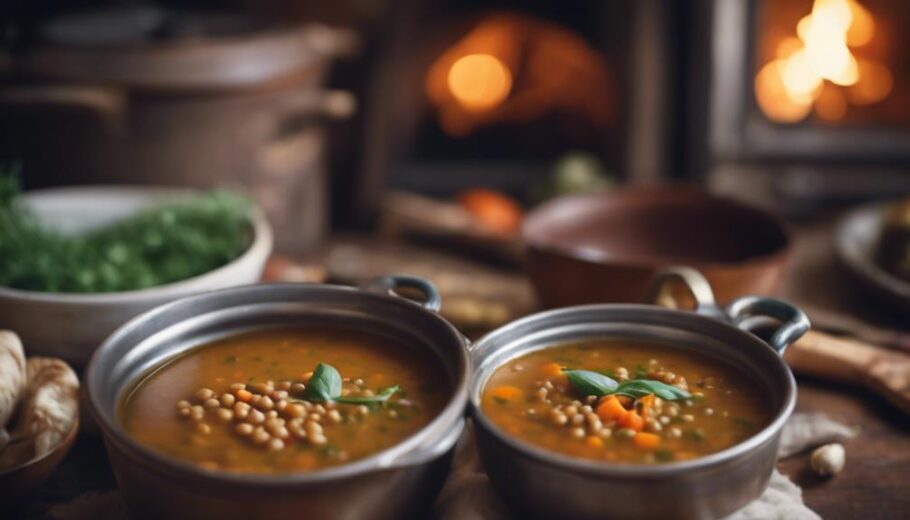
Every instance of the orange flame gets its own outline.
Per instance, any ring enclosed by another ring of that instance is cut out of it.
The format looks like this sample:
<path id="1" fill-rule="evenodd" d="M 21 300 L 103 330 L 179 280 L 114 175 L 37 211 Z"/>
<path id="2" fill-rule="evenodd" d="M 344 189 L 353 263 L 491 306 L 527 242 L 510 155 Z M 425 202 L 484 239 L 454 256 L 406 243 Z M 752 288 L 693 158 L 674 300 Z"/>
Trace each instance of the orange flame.
<path id="1" fill-rule="evenodd" d="M 891 91 L 893 80 L 887 67 L 876 62 L 857 58 L 851 49 L 865 45 L 874 37 L 875 22 L 870 12 L 855 0 L 815 0 L 811 12 L 799 21 L 796 28 L 797 37 L 786 38 L 777 45 L 776 59 L 764 65 L 755 78 L 755 92 L 758 105 L 767 117 L 775 122 L 790 123 L 801 121 L 814 109 L 817 116 L 825 121 L 837 121 L 845 116 L 848 102 L 857 105 L 876 103 L 886 98 Z M 847 88 L 846 94 L 840 87 Z"/>
<path id="2" fill-rule="evenodd" d="M 465 108 L 471 110 L 487 110 L 499 104 L 508 97 L 512 83 L 511 71 L 497 58 L 489 54 L 469 54 L 458 59 L 450 68 L 447 78 L 447 84 L 454 98 Z"/>

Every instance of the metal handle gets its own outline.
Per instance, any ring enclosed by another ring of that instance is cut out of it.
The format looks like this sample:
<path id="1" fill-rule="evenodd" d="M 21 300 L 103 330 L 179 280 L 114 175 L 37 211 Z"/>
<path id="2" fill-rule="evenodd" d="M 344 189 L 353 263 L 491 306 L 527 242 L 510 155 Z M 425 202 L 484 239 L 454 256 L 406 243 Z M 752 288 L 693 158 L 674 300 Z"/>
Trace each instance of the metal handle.
<path id="1" fill-rule="evenodd" d="M 809 319 L 803 311 L 786 302 L 771 298 L 755 296 L 748 296 L 737 299 L 723 309 L 716 304 L 710 284 L 700 272 L 692 268 L 681 266 L 674 266 L 661 271 L 655 276 L 648 299 L 650 303 L 659 304 L 666 300 L 666 286 L 672 280 L 678 280 L 689 290 L 696 302 L 695 312 L 700 314 L 731 323 L 741 329 L 754 334 L 758 329 L 777 328 L 768 341 L 771 347 L 781 355 L 789 345 L 808 331 L 810 327 Z"/>
<path id="2" fill-rule="evenodd" d="M 725 320 L 728 318 L 716 304 L 712 288 L 706 278 L 697 270 L 689 267 L 681 266 L 673 266 L 660 271 L 653 279 L 647 302 L 652 304 L 661 305 L 668 303 L 667 299 L 673 297 L 667 292 L 668 284 L 672 281 L 680 281 L 691 294 L 696 303 L 695 313 Z M 670 301 L 675 304 L 675 300 Z"/>
<path id="3" fill-rule="evenodd" d="M 726 312 L 732 322 L 739 328 L 753 333 L 759 328 L 766 328 L 773 325 L 777 325 L 777 329 L 767 342 L 779 353 L 783 354 L 787 347 L 806 333 L 810 328 L 811 324 L 805 312 L 786 302 L 772 298 L 753 296 L 747 296 L 735 300 L 727 306 Z"/>
<path id="4" fill-rule="evenodd" d="M 393 274 L 377 278 L 366 283 L 362 289 L 388 295 L 401 297 L 397 290 L 401 288 L 408 288 L 418 290 L 424 295 L 424 302 L 417 302 L 424 308 L 437 313 L 441 307 L 441 297 L 439 291 L 433 283 L 425 279 L 414 276 L 402 274 Z"/>

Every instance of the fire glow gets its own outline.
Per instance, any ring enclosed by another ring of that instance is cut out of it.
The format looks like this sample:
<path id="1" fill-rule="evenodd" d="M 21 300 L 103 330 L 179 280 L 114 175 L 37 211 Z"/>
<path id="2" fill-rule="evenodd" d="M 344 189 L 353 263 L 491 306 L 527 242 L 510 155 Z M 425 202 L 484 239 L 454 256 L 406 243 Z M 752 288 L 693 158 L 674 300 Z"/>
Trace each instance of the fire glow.
<path id="1" fill-rule="evenodd" d="M 856 0 L 815 0 L 811 12 L 798 22 L 795 36 L 786 38 L 778 44 L 775 58 L 763 66 L 755 78 L 755 91 L 758 104 L 765 115 L 774 122 L 793 123 L 803 120 L 813 111 L 822 120 L 837 121 L 845 117 L 849 105 L 867 105 L 883 101 L 891 91 L 894 82 L 891 73 L 886 66 L 874 60 L 860 57 L 854 51 L 869 43 L 875 35 L 875 22 L 870 12 Z"/>
<path id="2" fill-rule="evenodd" d="M 447 84 L 452 94 L 461 105 L 470 110 L 487 110 L 501 103 L 508 95 L 511 89 L 512 80 L 510 71 L 500 60 L 489 54 L 470 54 L 457 60 L 450 69 L 447 78 Z"/>
<path id="3" fill-rule="evenodd" d="M 507 12 L 486 14 L 466 33 L 436 57 L 427 71 L 425 87 L 428 100 L 436 107 L 440 128 L 449 135 L 462 138 L 482 127 L 504 124 L 521 125 L 532 124 L 545 118 L 562 121 L 574 128 L 602 128 L 613 118 L 613 90 L 604 60 L 599 51 L 574 32 L 557 24 L 522 14 Z"/>

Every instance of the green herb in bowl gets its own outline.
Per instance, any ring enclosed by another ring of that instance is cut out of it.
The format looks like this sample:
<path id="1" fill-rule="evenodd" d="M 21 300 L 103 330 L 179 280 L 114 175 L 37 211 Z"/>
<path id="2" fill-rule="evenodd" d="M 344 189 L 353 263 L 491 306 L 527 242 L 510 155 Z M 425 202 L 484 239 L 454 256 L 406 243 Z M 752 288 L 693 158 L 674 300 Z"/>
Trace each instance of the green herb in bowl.
<path id="1" fill-rule="evenodd" d="M 96 293 L 130 291 L 163 285 L 191 278 L 223 266 L 242 255 L 252 242 L 251 204 L 245 197 L 226 192 L 215 192 L 189 196 L 171 204 L 152 207 L 111 225 L 77 236 L 70 236 L 45 226 L 19 201 L 19 187 L 15 177 L 0 177 L 0 286 L 31 291 L 73 293 Z"/>

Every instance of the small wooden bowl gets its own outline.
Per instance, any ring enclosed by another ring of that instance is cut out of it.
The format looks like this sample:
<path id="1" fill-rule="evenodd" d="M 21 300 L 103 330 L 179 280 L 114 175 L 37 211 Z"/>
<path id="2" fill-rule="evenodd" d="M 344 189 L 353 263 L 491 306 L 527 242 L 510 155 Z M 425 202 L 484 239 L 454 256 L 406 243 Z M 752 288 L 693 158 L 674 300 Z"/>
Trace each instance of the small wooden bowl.
<path id="1" fill-rule="evenodd" d="M 79 427 L 79 421 L 78 416 L 70 431 L 62 441 L 49 452 L 40 457 L 34 458 L 19 466 L 0 472 L 0 506 L 8 506 L 19 502 L 48 479 L 67 454 L 77 438 Z"/>
<path id="2" fill-rule="evenodd" d="M 527 269 L 542 305 L 549 308 L 589 303 L 616 302 L 640 302 L 645 299 L 651 279 L 656 272 L 671 265 L 687 265 L 702 272 L 714 288 L 718 302 L 726 302 L 741 295 L 772 295 L 779 286 L 790 251 L 790 238 L 782 222 L 764 211 L 687 186 L 659 185 L 643 187 L 629 187 L 588 195 L 561 197 L 539 207 L 526 217 L 522 232 L 526 246 Z"/>

